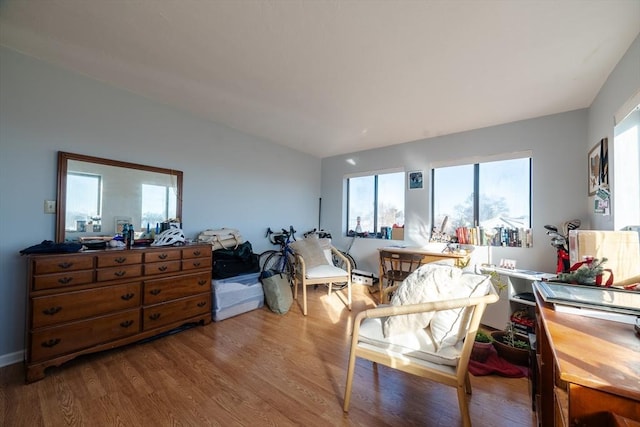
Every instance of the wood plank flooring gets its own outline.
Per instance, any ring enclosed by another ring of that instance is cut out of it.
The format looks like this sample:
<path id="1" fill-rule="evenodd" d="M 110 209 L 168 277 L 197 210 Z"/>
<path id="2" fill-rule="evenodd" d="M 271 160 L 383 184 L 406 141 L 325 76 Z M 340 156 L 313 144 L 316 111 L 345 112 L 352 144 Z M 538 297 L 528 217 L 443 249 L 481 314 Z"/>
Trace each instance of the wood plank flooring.
<path id="1" fill-rule="evenodd" d="M 346 415 L 342 410 L 350 331 L 354 314 L 375 304 L 364 287 L 354 286 L 353 312 L 348 311 L 337 295 L 327 296 L 325 287 L 309 291 L 309 316 L 304 317 L 296 301 L 287 315 L 280 316 L 264 308 L 205 326 L 200 326 L 153 341 L 81 357 L 59 367 L 49 369 L 44 380 L 25 385 L 22 363 L 0 369 L 0 425 L 5 426 L 398 426 L 461 426 L 455 390 L 426 380 L 359 360 L 356 369 L 350 411 Z M 511 379 L 494 376 L 472 377 L 473 394 L 470 399 L 470 411 L 474 426 L 529 427 L 535 425 L 526 378 Z"/>

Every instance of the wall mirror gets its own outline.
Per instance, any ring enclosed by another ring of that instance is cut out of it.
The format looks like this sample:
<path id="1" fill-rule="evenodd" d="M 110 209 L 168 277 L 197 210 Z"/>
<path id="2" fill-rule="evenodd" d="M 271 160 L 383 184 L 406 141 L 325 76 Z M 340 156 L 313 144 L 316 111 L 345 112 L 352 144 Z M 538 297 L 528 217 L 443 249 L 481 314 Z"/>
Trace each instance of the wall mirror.
<path id="1" fill-rule="evenodd" d="M 157 224 L 170 219 L 180 219 L 182 215 L 182 189 L 183 173 L 180 171 L 101 158 L 64 152 L 58 152 L 58 168 L 56 228 L 56 241 L 74 241 L 102 236 L 113 236 L 120 231 L 123 224 L 133 224 L 137 233 L 155 229 Z"/>

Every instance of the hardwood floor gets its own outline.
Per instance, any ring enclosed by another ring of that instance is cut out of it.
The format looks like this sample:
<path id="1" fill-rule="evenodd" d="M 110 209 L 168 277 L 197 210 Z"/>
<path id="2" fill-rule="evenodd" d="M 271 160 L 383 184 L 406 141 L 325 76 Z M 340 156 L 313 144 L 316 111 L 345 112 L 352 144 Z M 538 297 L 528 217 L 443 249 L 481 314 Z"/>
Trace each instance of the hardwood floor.
<path id="1" fill-rule="evenodd" d="M 309 315 L 305 318 L 296 302 L 286 315 L 280 316 L 264 308 L 205 326 L 200 326 L 153 341 L 78 358 L 60 367 L 48 369 L 46 379 L 25 385 L 22 363 L 0 369 L 0 425 L 7 426 L 258 426 L 268 425 L 343 426 L 457 426 L 461 423 L 454 389 L 364 361 L 357 361 L 350 411 L 344 415 L 342 408 L 351 324 L 354 314 L 374 304 L 364 287 L 354 286 L 354 309 L 350 313 L 335 294 L 328 298 L 324 286 L 309 292 Z M 528 427 L 535 425 L 526 378 L 510 379 L 494 376 L 472 377 L 473 394 L 470 399 L 470 411 L 474 426 Z"/>

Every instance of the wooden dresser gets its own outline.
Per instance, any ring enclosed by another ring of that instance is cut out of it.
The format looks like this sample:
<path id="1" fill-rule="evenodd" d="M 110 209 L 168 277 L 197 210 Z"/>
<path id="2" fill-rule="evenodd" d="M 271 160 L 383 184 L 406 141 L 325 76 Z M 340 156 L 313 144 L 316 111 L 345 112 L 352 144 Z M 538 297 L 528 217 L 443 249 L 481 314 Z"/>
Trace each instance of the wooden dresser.
<path id="1" fill-rule="evenodd" d="M 537 322 L 536 329 L 536 359 L 533 389 L 539 425 L 543 427 L 554 426 L 640 426 L 640 339 L 634 333 L 634 325 L 557 312 L 545 302 L 535 290 Z"/>
<path id="2" fill-rule="evenodd" d="M 211 322 L 211 276 L 212 254 L 210 245 L 193 244 L 179 247 L 134 248 L 130 250 L 112 249 L 65 254 L 32 255 L 28 256 L 28 309 L 26 331 L 26 382 L 32 382 L 43 378 L 47 367 L 59 365 L 80 355 L 117 347 L 165 332 L 185 324 L 198 322 L 206 324 Z"/>

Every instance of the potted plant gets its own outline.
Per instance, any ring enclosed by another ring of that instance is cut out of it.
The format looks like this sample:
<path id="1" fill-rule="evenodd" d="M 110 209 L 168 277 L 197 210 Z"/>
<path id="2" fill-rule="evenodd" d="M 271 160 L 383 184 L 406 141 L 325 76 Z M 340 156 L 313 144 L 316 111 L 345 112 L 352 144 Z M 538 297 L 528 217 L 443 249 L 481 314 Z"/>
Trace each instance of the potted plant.
<path id="1" fill-rule="evenodd" d="M 493 338 L 489 334 L 482 330 L 478 330 L 475 337 L 473 348 L 472 347 L 471 359 L 479 362 L 483 362 L 487 359 L 491 351 Z"/>
<path id="2" fill-rule="evenodd" d="M 529 344 L 528 339 L 521 339 L 516 333 L 511 322 L 508 322 L 504 331 L 495 331 L 491 333 L 493 340 L 493 344 L 499 356 L 511 363 L 524 366 L 528 366 L 530 345 Z"/>

